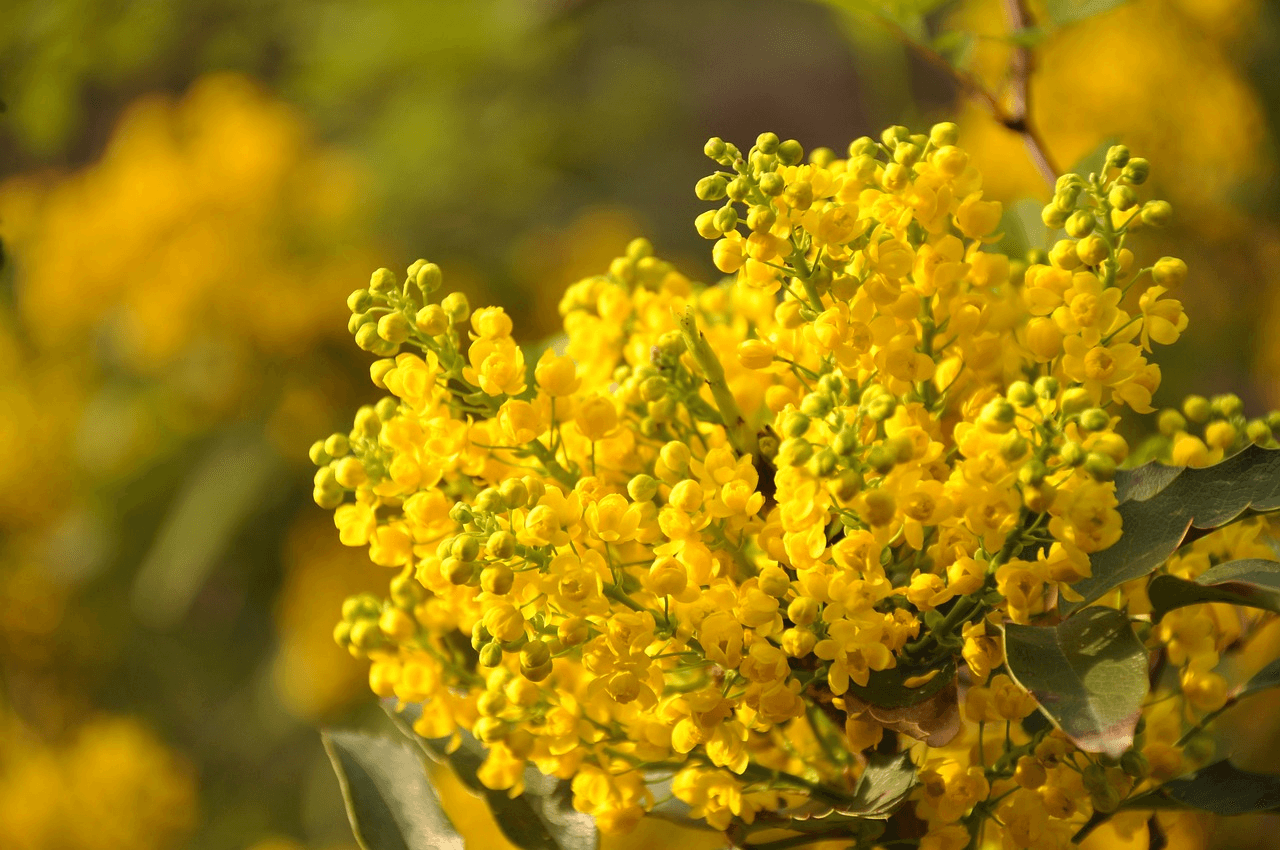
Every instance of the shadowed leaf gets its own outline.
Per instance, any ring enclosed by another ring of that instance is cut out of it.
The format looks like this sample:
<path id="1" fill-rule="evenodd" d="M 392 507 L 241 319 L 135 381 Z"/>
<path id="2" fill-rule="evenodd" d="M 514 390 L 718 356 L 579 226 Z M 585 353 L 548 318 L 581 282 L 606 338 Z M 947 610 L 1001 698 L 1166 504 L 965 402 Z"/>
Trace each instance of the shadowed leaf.
<path id="1" fill-rule="evenodd" d="M 415 750 L 401 742 L 355 732 L 327 731 L 321 736 L 338 777 L 351 825 L 357 841 L 364 850 L 464 850 L 464 843 L 448 819 L 426 777 L 421 757 Z"/>
<path id="2" fill-rule="evenodd" d="M 1125 497 L 1118 509 L 1122 519 L 1123 532 L 1117 544 L 1090 556 L 1092 575 L 1071 586 L 1084 599 L 1075 603 L 1062 602 L 1061 609 L 1065 614 L 1092 603 L 1112 589 L 1128 581 L 1145 576 L 1163 564 L 1182 543 L 1190 529 L 1212 529 L 1221 527 L 1249 512 L 1260 513 L 1280 508 L 1280 451 L 1252 446 L 1214 466 L 1196 469 L 1145 466 L 1127 473 L 1116 487 Z"/>
<path id="3" fill-rule="evenodd" d="M 1124 4 L 1128 0 L 1047 0 L 1046 7 L 1050 19 L 1054 24 L 1063 25 L 1074 23 L 1096 15 L 1104 13 Z"/>
<path id="4" fill-rule="evenodd" d="M 1054 627 L 1005 625 L 1005 649 L 1008 668 L 1014 679 L 1034 696 L 1045 715 L 1084 751 L 1105 753 L 1118 758 L 1130 747 L 1148 688 L 1147 653 L 1122 612 L 1107 608 L 1090 608 Z"/>
<path id="5" fill-rule="evenodd" d="M 1211 568 L 1192 581 L 1169 575 L 1155 576 L 1148 588 L 1148 595 L 1153 608 L 1152 619 L 1158 621 L 1169 611 L 1190 605 L 1213 602 L 1220 602 L 1280 612 L 1280 562 L 1260 559 L 1240 559 Z"/>
<path id="6" fill-rule="evenodd" d="M 1280 776 L 1250 772 L 1236 767 L 1228 760 L 1224 759 L 1190 774 L 1169 781 L 1158 787 L 1124 802 L 1120 808 L 1130 809 L 1192 808 L 1227 816 L 1280 809 Z"/>
<path id="7" fill-rule="evenodd" d="M 904 803 L 916 783 L 917 771 L 907 752 L 891 755 L 873 754 L 854 791 L 854 806 L 842 809 L 842 813 L 856 815 L 863 818 L 886 819 Z"/>

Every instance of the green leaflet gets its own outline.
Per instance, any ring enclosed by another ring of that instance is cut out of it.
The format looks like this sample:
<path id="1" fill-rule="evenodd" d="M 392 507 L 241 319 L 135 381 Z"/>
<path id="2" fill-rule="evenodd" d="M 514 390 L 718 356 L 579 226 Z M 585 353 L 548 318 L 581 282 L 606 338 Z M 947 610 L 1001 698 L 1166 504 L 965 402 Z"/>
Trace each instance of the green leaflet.
<path id="1" fill-rule="evenodd" d="M 1123 532 L 1117 544 L 1090 556 L 1092 575 L 1071 586 L 1084 598 L 1081 602 L 1060 604 L 1064 615 L 1091 603 L 1122 583 L 1145 576 L 1163 564 L 1181 544 L 1191 528 L 1205 530 L 1221 527 L 1249 512 L 1262 513 L 1280 508 L 1280 451 L 1252 446 L 1214 466 L 1196 469 L 1149 464 L 1116 477 Z"/>
<path id="2" fill-rule="evenodd" d="M 427 756 L 440 763 L 449 765 L 467 788 L 485 799 L 499 827 L 507 839 L 523 850 L 594 850 L 598 845 L 598 833 L 592 816 L 575 811 L 571 805 L 568 783 L 542 774 L 533 767 L 525 769 L 525 791 L 513 799 L 504 791 L 495 791 L 484 786 L 476 774 L 485 758 L 481 745 L 467 734 L 456 751 L 448 752 L 446 739 L 427 739 L 413 731 L 413 723 L 420 714 L 420 707 L 410 704 L 398 709 L 396 699 L 382 700 L 382 706 L 400 731 L 420 747 Z"/>
<path id="3" fill-rule="evenodd" d="M 1153 578 L 1148 588 L 1148 595 L 1153 606 L 1152 619 L 1157 622 L 1169 611 L 1190 605 L 1213 602 L 1222 602 L 1280 612 L 1280 562 L 1260 559 L 1240 559 L 1211 568 L 1192 581 L 1169 575 L 1160 575 Z"/>
<path id="4" fill-rule="evenodd" d="M 420 755 L 403 743 L 358 732 L 331 730 L 322 733 L 322 739 L 338 777 L 353 832 L 362 850 L 464 850 L 463 840 L 454 829 L 427 780 Z"/>
<path id="5" fill-rule="evenodd" d="M 842 810 L 842 814 L 852 814 L 862 818 L 887 819 L 905 802 L 916 782 L 917 771 L 907 752 L 892 755 L 872 754 L 869 758 L 869 762 L 854 791 L 854 806 Z"/>
<path id="6" fill-rule="evenodd" d="M 1004 626 L 1007 665 L 1015 681 L 1034 696 L 1044 714 L 1084 751 L 1105 753 L 1117 758 L 1132 746 L 1133 736 L 1149 686 L 1146 649 L 1134 633 L 1126 615 L 1110 608 L 1089 608 L 1055 626 L 1025 626 L 1011 623 Z"/>

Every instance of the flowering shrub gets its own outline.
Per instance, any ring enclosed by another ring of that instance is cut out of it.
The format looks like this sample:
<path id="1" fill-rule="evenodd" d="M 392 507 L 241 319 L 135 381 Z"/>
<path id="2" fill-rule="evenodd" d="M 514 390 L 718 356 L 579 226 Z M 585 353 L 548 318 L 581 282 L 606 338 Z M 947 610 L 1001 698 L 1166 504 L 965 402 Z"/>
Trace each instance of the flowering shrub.
<path id="1" fill-rule="evenodd" d="M 316 503 L 333 511 L 342 541 L 395 573 L 388 598 L 350 597 L 334 636 L 370 663 L 370 684 L 426 750 L 450 758 L 522 846 L 584 846 L 582 835 L 628 830 L 647 814 L 703 822 L 741 846 L 780 847 L 833 838 L 859 846 L 1060 848 L 1101 826 L 1115 837 L 1180 828 L 1179 807 L 1232 813 L 1280 806 L 1280 780 L 1214 761 L 1199 732 L 1230 702 L 1280 682 L 1279 664 L 1233 686 L 1215 671 L 1222 653 L 1248 639 L 1277 606 L 1278 571 L 1260 513 L 1280 506 L 1276 418 L 1245 420 L 1238 397 L 1195 398 L 1159 416 L 1160 434 L 1131 450 L 1121 414 L 1149 413 L 1161 376 L 1154 349 L 1177 342 L 1188 321 L 1173 293 L 1188 273 L 1183 261 L 1135 255 L 1130 238 L 1171 218 L 1168 202 L 1139 199 L 1150 166 L 1117 145 L 1099 174 L 1062 176 L 1042 218 L 1066 237 L 1022 261 L 994 251 L 1002 216 L 949 123 L 922 135 L 897 127 L 850 144 L 847 159 L 766 133 L 747 151 L 713 138 L 704 151 L 719 169 L 696 185 L 699 198 L 724 203 L 696 220 L 724 281 L 695 284 L 638 239 L 604 273 L 569 286 L 560 303 L 566 337 L 539 352 L 522 350 L 501 307 L 472 310 L 432 262 L 414 262 L 403 282 L 385 268 L 348 299 L 356 344 L 379 357 L 370 374 L 387 396 L 357 412 L 353 429 L 314 444 Z M 443 818 L 420 822 L 393 801 L 431 792 L 399 746 L 338 732 L 328 739 L 358 834 L 374 848 L 379 834 L 447 834 Z M 563 779 L 588 823 L 556 808 L 556 781 Z M 1135 465 L 1156 456 L 1180 465 Z"/>

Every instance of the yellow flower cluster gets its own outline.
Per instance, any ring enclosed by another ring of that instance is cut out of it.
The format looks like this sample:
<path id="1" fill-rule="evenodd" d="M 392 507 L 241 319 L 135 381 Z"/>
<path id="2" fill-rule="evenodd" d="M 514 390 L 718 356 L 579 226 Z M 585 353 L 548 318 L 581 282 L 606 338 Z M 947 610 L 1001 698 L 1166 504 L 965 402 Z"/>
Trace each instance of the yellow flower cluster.
<path id="1" fill-rule="evenodd" d="M 63 745 L 51 745 L 41 742 L 7 713 L 0 715 L 0 846 L 17 850 L 166 850 L 183 846 L 196 824 L 196 790 L 192 772 L 146 728 L 128 718 L 104 717 L 87 722 Z"/>
<path id="2" fill-rule="evenodd" d="M 335 639 L 371 661 L 370 682 L 377 695 L 424 705 L 418 732 L 443 739 L 467 730 L 489 748 L 480 777 L 489 787 L 519 793 L 526 764 L 573 781 L 574 803 L 607 830 L 626 830 L 658 803 L 650 780 L 669 775 L 671 794 L 717 830 L 775 817 L 807 799 L 846 799 L 871 747 L 897 751 L 916 738 L 921 781 L 913 795 L 927 848 L 965 848 L 980 829 L 1000 831 L 1009 847 L 1062 848 L 1093 810 L 1110 811 L 1149 771 L 1139 746 L 1118 762 L 1077 750 L 1061 732 L 1019 725 L 1037 705 L 1004 671 L 998 625 L 1051 613 L 1122 531 L 1113 478 L 1131 450 L 1117 429 L 1122 408 L 1148 413 L 1161 376 L 1151 349 L 1176 341 L 1188 322 L 1172 292 L 1187 274 L 1179 259 L 1140 263 L 1127 245 L 1133 231 L 1169 220 L 1169 204 L 1137 199 L 1149 165 L 1115 146 L 1101 174 L 1063 176 L 1043 218 L 1068 236 L 1024 263 L 994 251 L 1002 214 L 948 123 L 918 135 L 898 126 L 852 143 L 845 158 L 764 133 L 747 152 L 713 138 L 704 151 L 720 168 L 697 184 L 700 199 L 725 202 L 696 219 L 724 281 L 697 285 L 636 239 L 605 273 L 576 283 L 563 294 L 564 344 L 528 353 L 512 339 L 513 320 L 498 306 L 473 311 L 458 292 L 435 300 L 444 278 L 434 263 L 416 261 L 403 281 L 384 268 L 348 300 L 356 344 L 378 356 L 370 375 L 389 395 L 357 412 L 353 429 L 313 444 L 316 503 L 333 510 L 342 541 L 396 572 L 388 600 L 365 594 L 347 599 Z M 925 695 L 909 711 L 886 706 L 893 689 Z M 957 666 L 970 688 L 957 698 Z"/>

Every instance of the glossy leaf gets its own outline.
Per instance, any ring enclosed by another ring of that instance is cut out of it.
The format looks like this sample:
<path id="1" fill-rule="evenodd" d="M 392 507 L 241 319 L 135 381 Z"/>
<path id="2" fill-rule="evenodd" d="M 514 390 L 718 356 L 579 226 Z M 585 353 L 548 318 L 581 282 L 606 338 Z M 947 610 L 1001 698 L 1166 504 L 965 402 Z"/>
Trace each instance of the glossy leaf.
<path id="1" fill-rule="evenodd" d="M 869 762 L 854 791 L 854 806 L 841 809 L 843 814 L 852 814 L 862 818 L 887 819 L 905 802 L 917 780 L 917 769 L 907 752 L 889 755 L 874 753 L 869 758 Z"/>
<path id="2" fill-rule="evenodd" d="M 362 733 L 345 731 L 322 732 L 323 741 L 338 777 L 351 825 L 357 841 L 364 850 L 464 850 L 464 843 L 445 814 L 427 779 L 420 754 L 404 743 Z"/>
<path id="3" fill-rule="evenodd" d="M 1050 20 L 1057 25 L 1064 25 L 1077 22 L 1096 15 L 1104 13 L 1124 4 L 1128 0 L 1047 0 L 1046 7 Z"/>
<path id="4" fill-rule="evenodd" d="M 1191 808 L 1227 816 L 1280 809 L 1280 776 L 1256 773 L 1240 769 L 1224 759 L 1192 773 L 1169 781 L 1160 786 L 1126 801 L 1121 805 L 1122 809 L 1148 809 Z"/>
<path id="5" fill-rule="evenodd" d="M 1152 605 L 1152 619 L 1158 621 L 1169 611 L 1190 605 L 1213 602 L 1220 602 L 1280 612 L 1280 562 L 1261 559 L 1241 559 L 1212 567 L 1193 581 L 1170 575 L 1155 576 L 1148 588 L 1148 595 Z"/>
<path id="6" fill-rule="evenodd" d="M 486 801 L 501 831 L 510 842 L 523 850 L 594 850 L 600 841 L 593 817 L 572 809 L 568 783 L 545 775 L 530 766 L 524 773 L 525 791 L 512 799 L 507 792 L 486 788 L 477 775 L 485 757 L 483 748 L 472 736 L 462 733 L 462 742 L 453 751 L 449 750 L 449 739 L 428 739 L 414 731 L 413 725 L 420 713 L 420 707 L 410 704 L 398 709 L 396 699 L 387 699 L 381 703 L 399 730 L 419 746 L 433 760 L 451 767 L 465 786 Z"/>
<path id="7" fill-rule="evenodd" d="M 924 702 L 953 682 L 956 675 L 955 659 L 947 659 L 934 675 L 927 682 L 919 683 L 918 679 L 931 673 L 933 668 L 912 666 L 904 663 L 887 670 L 870 672 L 866 687 L 851 681 L 848 692 L 867 704 L 889 708 L 900 708 L 915 705 Z"/>
<path id="8" fill-rule="evenodd" d="M 1008 667 L 1014 679 L 1034 696 L 1045 715 L 1084 751 L 1105 753 L 1118 758 L 1130 747 L 1148 688 L 1146 649 L 1134 633 L 1125 614 L 1110 608 L 1089 608 L 1053 627 L 1010 624 L 1005 625 L 1005 648 Z"/>
<path id="9" fill-rule="evenodd" d="M 1148 575 L 1166 561 L 1182 543 L 1189 530 L 1219 528 L 1249 512 L 1262 513 L 1280 508 L 1280 451 L 1252 446 L 1214 466 L 1197 469 L 1179 468 L 1174 472 L 1149 465 L 1127 473 L 1116 486 L 1124 497 L 1118 509 L 1124 530 L 1117 544 L 1090 556 L 1092 575 L 1071 586 L 1084 599 L 1077 603 L 1061 603 L 1064 614 L 1085 606 L 1125 582 Z"/>

